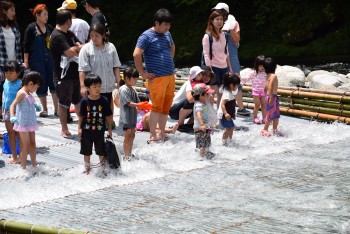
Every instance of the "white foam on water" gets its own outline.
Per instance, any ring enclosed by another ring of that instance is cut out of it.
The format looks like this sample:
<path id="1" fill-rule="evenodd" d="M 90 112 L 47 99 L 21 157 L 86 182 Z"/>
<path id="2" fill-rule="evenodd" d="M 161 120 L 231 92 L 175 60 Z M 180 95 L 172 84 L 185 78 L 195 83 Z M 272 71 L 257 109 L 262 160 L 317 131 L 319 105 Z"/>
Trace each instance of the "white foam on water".
<path id="1" fill-rule="evenodd" d="M 140 159 L 130 162 L 123 162 L 121 171 L 108 170 L 107 177 L 103 176 L 98 168 L 92 170 L 90 175 L 83 174 L 83 158 L 81 165 L 65 170 L 55 171 L 55 168 L 43 165 L 39 165 L 36 169 L 23 170 L 19 168 L 7 167 L 1 169 L 0 180 L 0 210 L 13 209 L 84 193 L 88 193 L 113 186 L 120 186 L 152 180 L 179 173 L 184 173 L 206 167 L 217 166 L 227 163 L 234 163 L 247 158 L 257 158 L 270 155 L 274 155 L 288 151 L 303 149 L 307 150 L 311 146 L 328 144 L 350 138 L 349 126 L 339 123 L 330 124 L 311 122 L 305 120 L 281 117 L 280 125 L 286 137 L 263 137 L 259 134 L 264 125 L 249 125 L 248 131 L 240 131 L 234 132 L 233 141 L 228 148 L 221 143 L 222 131 L 216 132 L 212 135 L 212 145 L 211 150 L 217 154 L 215 159 L 199 161 L 199 156 L 195 149 L 194 136 L 190 134 L 178 133 L 171 135 L 171 139 L 165 143 L 148 145 L 144 142 L 137 142 L 134 146 L 134 152 Z M 93 163 L 97 163 L 97 157 L 92 156 Z M 300 206 L 306 208 L 305 199 Z M 235 124 L 243 124 L 238 119 Z M 258 190 L 262 185 L 256 184 Z M 135 137 L 146 137 L 138 134 Z M 349 227 L 344 224 L 343 230 Z M 332 203 L 324 204 L 329 207 Z M 312 202 L 308 206 L 313 207 Z"/>

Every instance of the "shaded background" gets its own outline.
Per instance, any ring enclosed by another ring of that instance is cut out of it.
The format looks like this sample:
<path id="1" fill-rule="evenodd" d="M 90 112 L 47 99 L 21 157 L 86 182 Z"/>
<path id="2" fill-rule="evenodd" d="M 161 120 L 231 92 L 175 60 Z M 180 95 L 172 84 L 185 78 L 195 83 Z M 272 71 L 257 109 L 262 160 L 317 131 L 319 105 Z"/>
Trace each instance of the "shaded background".
<path id="1" fill-rule="evenodd" d="M 235 16 L 241 27 L 241 45 L 239 51 L 239 57 L 243 65 L 251 66 L 252 62 L 257 55 L 262 54 L 277 57 L 280 63 L 290 64 L 295 63 L 313 64 L 325 62 L 341 62 L 350 60 L 350 0 L 291 0 L 287 1 L 265 0 L 231 0 L 226 2 L 230 8 L 230 13 Z M 101 9 L 105 14 L 110 24 L 111 40 L 116 46 L 122 63 L 132 60 L 132 54 L 138 37 L 141 33 L 152 25 L 153 14 L 160 8 L 168 8 L 174 16 L 174 21 L 171 30 L 176 46 L 176 54 L 175 59 L 177 67 L 199 64 L 202 50 L 201 41 L 206 27 L 210 9 L 221 1 L 213 0 L 154 0 L 150 1 L 132 0 L 102 0 L 103 3 Z M 56 9 L 61 6 L 63 0 L 30 1 L 26 0 L 14 0 L 16 7 L 17 19 L 22 35 L 27 25 L 34 20 L 29 10 L 39 3 L 45 3 L 49 9 L 49 23 L 55 26 L 55 19 Z M 81 0 L 76 0 L 78 4 L 78 17 L 84 19 L 90 24 L 91 16 L 87 14 L 84 7 L 80 4 Z"/>

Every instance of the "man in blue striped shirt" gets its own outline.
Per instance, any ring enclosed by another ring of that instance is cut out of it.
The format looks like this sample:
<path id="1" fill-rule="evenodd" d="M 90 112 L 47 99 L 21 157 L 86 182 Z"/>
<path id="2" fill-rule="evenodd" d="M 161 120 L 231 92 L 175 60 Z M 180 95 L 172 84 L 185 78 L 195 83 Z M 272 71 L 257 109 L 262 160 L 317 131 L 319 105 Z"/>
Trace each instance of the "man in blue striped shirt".
<path id="1" fill-rule="evenodd" d="M 173 18 L 170 12 L 165 9 L 160 9 L 154 14 L 153 26 L 149 29 L 142 33 L 139 37 L 133 54 L 136 67 L 143 79 L 146 79 L 146 86 L 151 95 L 152 107 L 150 117 L 150 140 L 147 142 L 153 142 L 166 140 L 165 129 L 167 119 L 174 95 L 175 89 L 174 62 L 173 60 L 175 52 L 175 44 L 169 31 Z M 144 59 L 146 70 L 143 69 L 142 62 L 142 57 Z M 157 124 L 159 128 L 158 137 L 156 132 Z"/>

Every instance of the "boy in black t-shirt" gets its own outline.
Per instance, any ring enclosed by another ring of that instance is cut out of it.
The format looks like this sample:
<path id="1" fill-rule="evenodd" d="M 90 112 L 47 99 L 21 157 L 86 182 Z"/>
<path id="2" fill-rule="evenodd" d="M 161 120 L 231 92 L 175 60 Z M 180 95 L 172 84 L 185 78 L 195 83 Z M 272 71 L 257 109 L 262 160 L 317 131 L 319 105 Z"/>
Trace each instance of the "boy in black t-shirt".
<path id="1" fill-rule="evenodd" d="M 84 154 L 85 169 L 85 173 L 89 175 L 90 169 L 90 157 L 92 153 L 92 147 L 94 144 L 95 151 L 98 156 L 99 154 L 100 163 L 104 166 L 105 143 L 104 138 L 104 134 L 106 126 L 106 120 L 108 125 L 108 135 L 112 138 L 112 128 L 113 114 L 111 109 L 110 104 L 106 98 L 100 95 L 101 87 L 101 78 L 93 74 L 88 74 L 84 80 L 84 84 L 88 89 L 89 95 L 85 97 L 81 100 L 79 117 L 78 124 L 78 135 L 80 139 L 81 143 L 81 147 L 80 154 Z"/>

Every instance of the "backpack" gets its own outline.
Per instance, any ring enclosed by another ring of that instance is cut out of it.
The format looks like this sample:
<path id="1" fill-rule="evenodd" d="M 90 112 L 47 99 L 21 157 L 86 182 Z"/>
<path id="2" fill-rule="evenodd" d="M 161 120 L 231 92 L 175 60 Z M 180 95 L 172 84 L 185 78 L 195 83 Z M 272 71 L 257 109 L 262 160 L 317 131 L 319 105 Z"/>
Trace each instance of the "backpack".
<path id="1" fill-rule="evenodd" d="M 117 169 L 120 167 L 120 163 L 121 157 L 120 153 L 117 149 L 115 145 L 113 140 L 109 137 L 108 136 L 105 140 L 105 157 L 111 169 Z"/>
<path id="2" fill-rule="evenodd" d="M 207 34 L 209 38 L 209 55 L 211 61 L 213 56 L 212 52 L 213 36 L 209 33 L 206 32 L 205 34 Z M 229 36 L 229 32 L 224 32 L 225 37 L 226 41 L 225 50 L 225 54 L 227 54 L 227 49 Z M 201 66 L 201 67 L 206 66 L 203 52 L 202 51 Z"/>

